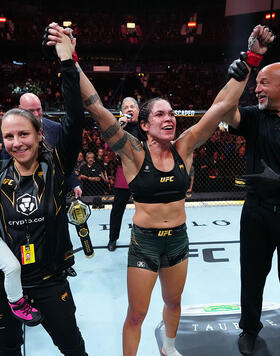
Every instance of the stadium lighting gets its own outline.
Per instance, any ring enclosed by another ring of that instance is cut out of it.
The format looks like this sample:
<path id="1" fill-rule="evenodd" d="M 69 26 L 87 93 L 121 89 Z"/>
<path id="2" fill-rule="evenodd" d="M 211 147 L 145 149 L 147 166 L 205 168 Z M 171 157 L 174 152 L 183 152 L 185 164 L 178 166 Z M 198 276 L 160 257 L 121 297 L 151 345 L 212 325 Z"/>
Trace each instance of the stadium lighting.
<path id="1" fill-rule="evenodd" d="M 72 21 L 63 21 L 63 26 L 66 27 L 70 27 L 72 25 Z"/>
<path id="2" fill-rule="evenodd" d="M 265 19 L 267 20 L 274 19 L 276 18 L 276 13 L 268 13 L 265 15 Z"/>
<path id="3" fill-rule="evenodd" d="M 194 20 L 193 22 L 188 22 L 188 26 L 189 28 L 192 27 L 193 28 L 197 26 L 197 24 Z"/>
<path id="4" fill-rule="evenodd" d="M 135 23 L 129 23 L 129 21 L 126 25 L 128 29 L 135 29 L 136 27 Z"/>
<path id="5" fill-rule="evenodd" d="M 4 17 L 0 17 L 0 22 L 2 23 L 4 23 L 8 20 Z"/>
<path id="6" fill-rule="evenodd" d="M 93 71 L 96 72 L 110 72 L 110 66 L 93 66 Z"/>

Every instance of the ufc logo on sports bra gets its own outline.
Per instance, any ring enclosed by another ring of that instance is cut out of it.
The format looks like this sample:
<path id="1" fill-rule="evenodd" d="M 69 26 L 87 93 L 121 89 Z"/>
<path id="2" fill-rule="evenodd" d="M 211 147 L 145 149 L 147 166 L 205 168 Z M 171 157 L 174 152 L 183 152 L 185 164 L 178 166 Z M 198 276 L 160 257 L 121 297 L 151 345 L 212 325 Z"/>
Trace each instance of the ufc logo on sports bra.
<path id="1" fill-rule="evenodd" d="M 174 176 L 170 176 L 168 177 L 161 177 L 160 180 L 161 183 L 172 182 L 174 181 Z"/>
<path id="2" fill-rule="evenodd" d="M 158 236 L 172 236 L 172 230 L 161 230 L 158 232 Z"/>

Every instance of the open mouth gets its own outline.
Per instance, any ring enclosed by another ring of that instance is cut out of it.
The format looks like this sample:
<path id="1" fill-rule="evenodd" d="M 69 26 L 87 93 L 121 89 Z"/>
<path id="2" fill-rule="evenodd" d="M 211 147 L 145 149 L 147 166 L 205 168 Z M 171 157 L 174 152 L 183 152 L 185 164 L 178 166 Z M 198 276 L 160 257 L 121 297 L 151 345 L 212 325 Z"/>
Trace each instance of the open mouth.
<path id="1" fill-rule="evenodd" d="M 257 97 L 258 101 L 264 101 L 267 97 L 268 96 L 262 95 L 261 95 Z"/>
<path id="2" fill-rule="evenodd" d="M 168 125 L 168 126 L 163 127 L 163 130 L 168 130 L 166 131 L 170 130 L 173 130 L 173 126 L 172 125 Z"/>

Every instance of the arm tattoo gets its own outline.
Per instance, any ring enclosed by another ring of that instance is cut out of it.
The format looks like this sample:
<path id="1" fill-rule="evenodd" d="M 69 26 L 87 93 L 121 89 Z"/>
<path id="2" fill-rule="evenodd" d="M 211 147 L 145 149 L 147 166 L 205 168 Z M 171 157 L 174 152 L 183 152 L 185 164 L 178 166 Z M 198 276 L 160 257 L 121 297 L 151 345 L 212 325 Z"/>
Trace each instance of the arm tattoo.
<path id="1" fill-rule="evenodd" d="M 105 141 L 107 141 L 111 138 L 120 130 L 120 126 L 118 122 L 117 121 L 107 129 L 105 131 L 101 130 L 102 135 Z"/>
<path id="2" fill-rule="evenodd" d="M 144 150 L 143 149 L 142 145 L 139 140 L 132 135 L 125 131 L 123 136 L 114 144 L 110 148 L 115 152 L 122 150 L 125 145 L 127 141 L 129 141 L 131 145 L 133 150 L 138 151 Z M 118 122 L 117 121 L 107 129 L 105 131 L 101 130 L 102 135 L 104 140 L 107 142 L 120 130 L 120 126 Z"/>
<path id="3" fill-rule="evenodd" d="M 138 151 L 144 150 L 143 149 L 143 147 L 141 143 L 137 138 L 132 135 L 128 133 L 126 133 L 126 134 L 131 145 L 133 150 Z"/>
<path id="4" fill-rule="evenodd" d="M 119 139 L 115 144 L 111 146 L 111 149 L 115 152 L 117 152 L 121 150 L 125 145 L 128 139 L 127 134 L 125 133 L 122 138 Z"/>
<path id="5" fill-rule="evenodd" d="M 228 84 L 226 84 L 223 88 L 222 90 L 227 90 L 228 86 Z"/>
<path id="6" fill-rule="evenodd" d="M 94 104 L 98 101 L 102 102 L 101 101 L 101 100 L 98 94 L 96 92 L 94 95 L 90 95 L 88 98 L 88 99 L 85 100 L 84 103 L 86 107 L 91 106 L 89 105 Z"/>

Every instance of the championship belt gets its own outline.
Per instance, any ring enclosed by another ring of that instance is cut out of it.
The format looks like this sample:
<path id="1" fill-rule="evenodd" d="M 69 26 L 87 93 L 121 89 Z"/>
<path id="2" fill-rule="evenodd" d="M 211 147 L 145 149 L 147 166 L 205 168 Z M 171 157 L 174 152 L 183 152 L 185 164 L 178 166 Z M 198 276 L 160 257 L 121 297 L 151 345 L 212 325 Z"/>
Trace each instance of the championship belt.
<path id="1" fill-rule="evenodd" d="M 88 226 L 86 222 L 89 217 L 91 213 L 90 208 L 86 204 L 79 200 L 73 200 L 68 210 L 67 216 L 70 223 L 76 226 L 76 229 L 81 241 L 82 246 L 86 257 L 90 258 L 94 256 L 94 252 L 90 237 L 89 232 Z"/>

